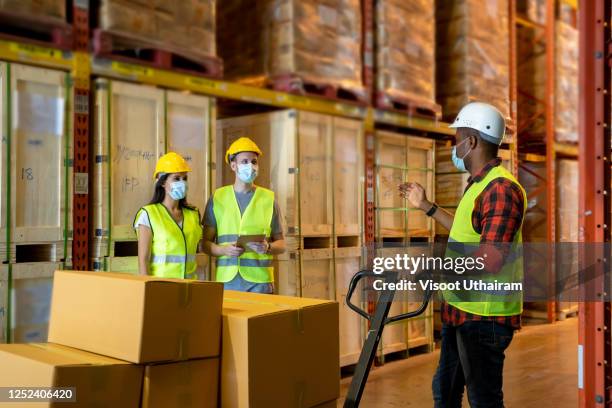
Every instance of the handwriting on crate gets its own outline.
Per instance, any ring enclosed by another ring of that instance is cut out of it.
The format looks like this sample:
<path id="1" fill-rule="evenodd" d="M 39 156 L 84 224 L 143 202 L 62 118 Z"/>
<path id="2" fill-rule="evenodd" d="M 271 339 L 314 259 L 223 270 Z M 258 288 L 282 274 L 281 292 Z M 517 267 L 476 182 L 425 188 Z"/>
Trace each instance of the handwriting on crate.
<path id="1" fill-rule="evenodd" d="M 121 186 L 122 192 L 126 192 L 133 191 L 140 185 L 138 178 L 134 177 L 123 177 L 121 182 L 122 188 Z"/>
<path id="2" fill-rule="evenodd" d="M 133 160 L 142 160 L 149 161 L 155 159 L 155 154 L 154 152 L 136 149 L 133 149 L 127 146 L 121 145 L 116 145 L 116 151 L 114 157 L 114 161 L 117 162 L 124 160 L 126 161 Z"/>

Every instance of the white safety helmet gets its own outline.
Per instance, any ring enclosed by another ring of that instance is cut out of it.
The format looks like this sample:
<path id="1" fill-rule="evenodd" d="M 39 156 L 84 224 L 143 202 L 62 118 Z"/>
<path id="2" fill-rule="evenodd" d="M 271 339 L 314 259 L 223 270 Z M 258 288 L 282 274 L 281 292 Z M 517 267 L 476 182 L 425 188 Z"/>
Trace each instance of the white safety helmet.
<path id="1" fill-rule="evenodd" d="M 497 145 L 501 145 L 505 132 L 505 121 L 501 113 L 493 106 L 489 104 L 480 102 L 471 102 L 463 107 L 458 114 L 454 122 L 448 127 L 453 128 L 459 128 L 463 127 L 475 129 L 480 132 L 481 137 L 487 141 Z"/>

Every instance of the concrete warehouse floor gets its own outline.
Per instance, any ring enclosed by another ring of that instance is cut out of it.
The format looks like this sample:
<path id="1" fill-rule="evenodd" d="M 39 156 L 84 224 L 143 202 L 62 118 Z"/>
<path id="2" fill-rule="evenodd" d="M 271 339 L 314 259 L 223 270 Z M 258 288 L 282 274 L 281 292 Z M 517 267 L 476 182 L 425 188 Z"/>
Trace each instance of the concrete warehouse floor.
<path id="1" fill-rule="evenodd" d="M 554 408 L 576 407 L 578 403 L 577 368 L 578 318 L 571 318 L 555 324 L 528 325 L 515 335 L 513 341 L 507 351 L 504 382 L 505 405 L 509 407 L 534 408 L 556 407 Z M 404 360 L 392 362 L 372 369 L 360 407 L 366 408 L 432 407 L 431 381 L 439 359 L 439 349 L 432 353 L 414 356 Z M 341 380 L 341 398 L 338 403 L 338 407 L 342 406 L 351 378 L 347 377 Z M 464 406 L 469 407 L 467 400 L 464 394 Z"/>

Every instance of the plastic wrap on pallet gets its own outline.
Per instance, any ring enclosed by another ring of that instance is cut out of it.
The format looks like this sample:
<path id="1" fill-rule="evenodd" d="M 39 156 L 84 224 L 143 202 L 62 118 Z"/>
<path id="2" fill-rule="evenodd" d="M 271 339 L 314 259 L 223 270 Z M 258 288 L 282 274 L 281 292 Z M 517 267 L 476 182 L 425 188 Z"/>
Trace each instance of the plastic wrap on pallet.
<path id="1" fill-rule="evenodd" d="M 438 100 L 442 105 L 444 119 L 452 121 L 464 104 L 475 100 L 489 103 L 497 107 L 505 117 L 509 117 L 509 53 L 508 0 L 459 0 L 451 2 L 438 0 L 436 17 L 437 23 L 437 82 L 436 89 Z"/>
<path id="2" fill-rule="evenodd" d="M 156 23 L 155 14 L 153 8 L 144 7 L 139 5 L 123 1 L 109 0 L 101 1 L 99 12 L 99 24 L 102 29 L 119 33 L 142 37 L 149 40 L 154 38 L 156 34 Z"/>
<path id="3" fill-rule="evenodd" d="M 3 10 L 11 12 L 22 13 L 35 16 L 40 16 L 58 18 L 64 20 L 66 19 L 66 0 L 0 0 L 0 10 Z"/>
<path id="4" fill-rule="evenodd" d="M 578 143 L 578 110 L 579 96 L 578 73 L 578 31 L 571 26 L 558 20 L 556 23 L 556 48 L 555 52 L 556 64 L 555 117 L 555 132 L 556 140 L 560 142 L 567 142 Z"/>
<path id="5" fill-rule="evenodd" d="M 579 222 L 578 218 L 579 210 L 578 196 L 576 193 L 579 188 L 579 181 L 578 162 L 575 160 L 558 160 L 556 173 L 557 185 L 557 221 L 556 228 L 558 241 L 563 242 L 579 242 L 578 229 Z"/>
<path id="6" fill-rule="evenodd" d="M 546 22 L 546 0 L 517 0 L 517 11 L 519 15 L 527 17 L 527 19 L 533 22 L 544 25 Z"/>
<path id="7" fill-rule="evenodd" d="M 415 0 L 407 2 L 403 0 L 379 0 L 377 4 L 376 14 L 377 24 L 377 57 L 376 65 L 377 89 L 391 97 L 435 103 L 435 35 L 434 4 L 429 0 Z"/>
<path id="8" fill-rule="evenodd" d="M 228 78 L 246 80 L 283 77 L 293 75 L 313 83 L 324 83 L 343 87 L 358 92 L 363 92 L 361 76 L 361 17 L 359 0 L 227 0 L 219 4 L 218 15 L 218 26 L 224 28 L 218 32 L 219 50 L 224 61 L 225 73 Z M 250 13 L 243 12 L 248 7 Z"/>
<path id="9" fill-rule="evenodd" d="M 545 123 L 544 107 L 546 83 L 546 54 L 545 45 L 536 40 L 540 30 L 532 27 L 518 26 L 517 31 L 517 56 L 518 98 L 518 120 L 521 130 L 521 138 L 525 140 L 542 141 L 545 137 L 546 121 Z"/>
<path id="10" fill-rule="evenodd" d="M 196 56 L 216 56 L 215 19 L 215 0 L 183 0 L 179 1 L 161 0 L 103 0 L 100 5 L 99 14 L 99 27 L 105 30 L 122 34 L 142 41 L 150 46 Z"/>
<path id="11" fill-rule="evenodd" d="M 547 229 L 546 213 L 547 209 L 546 198 L 546 191 L 544 187 L 546 176 L 546 164 L 543 162 L 523 162 L 519 168 L 519 181 L 524 188 L 527 194 L 527 209 L 523 225 L 523 242 L 545 242 L 547 238 Z"/>

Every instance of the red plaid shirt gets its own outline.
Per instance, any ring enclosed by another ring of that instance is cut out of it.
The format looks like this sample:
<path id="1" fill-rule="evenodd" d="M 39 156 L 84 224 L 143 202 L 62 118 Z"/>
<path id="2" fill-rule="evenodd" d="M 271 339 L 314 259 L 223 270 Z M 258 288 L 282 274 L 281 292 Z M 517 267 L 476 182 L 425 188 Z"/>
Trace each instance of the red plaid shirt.
<path id="1" fill-rule="evenodd" d="M 521 225 L 524 212 L 524 203 L 523 194 L 519 186 L 505 178 L 499 178 L 490 182 L 489 184 L 477 198 L 472 215 L 472 224 L 475 231 L 481 234 L 481 243 L 489 243 L 512 242 Z M 441 306 L 441 317 L 443 322 L 456 327 L 469 320 L 478 320 L 495 321 L 501 324 L 509 326 L 515 329 L 519 329 L 521 325 L 521 315 L 505 316 L 487 316 L 475 315 L 458 309 L 442 301 Z M 475 182 L 482 180 L 491 169 L 501 164 L 501 159 L 496 158 L 485 165 L 481 171 L 468 179 L 468 183 L 464 193 Z M 498 260 L 501 266 L 505 253 Z"/>

